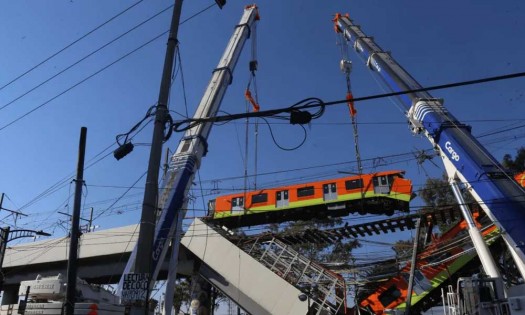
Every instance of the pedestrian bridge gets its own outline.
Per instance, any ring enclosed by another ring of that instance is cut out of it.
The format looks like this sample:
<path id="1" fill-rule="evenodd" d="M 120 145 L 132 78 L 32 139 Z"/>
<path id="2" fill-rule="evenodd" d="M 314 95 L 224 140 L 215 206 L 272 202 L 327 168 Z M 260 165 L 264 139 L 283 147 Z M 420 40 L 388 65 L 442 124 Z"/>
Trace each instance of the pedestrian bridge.
<path id="1" fill-rule="evenodd" d="M 180 249 L 178 271 L 182 274 L 190 275 L 196 272 L 203 278 L 220 290 L 248 312 L 252 314 L 306 314 L 308 305 L 297 298 L 302 293 L 297 287 L 300 282 L 310 281 L 312 277 L 304 271 L 313 272 L 317 278 L 332 276 L 320 269 L 312 269 L 313 262 L 301 260 L 300 257 L 291 257 L 295 265 L 302 264 L 301 270 L 294 270 L 288 262 L 287 272 L 281 272 L 277 266 L 278 260 L 272 260 L 272 264 L 268 266 L 268 260 L 277 258 L 268 251 L 264 262 L 253 257 L 229 241 L 223 233 L 219 233 L 197 218 L 192 225 L 187 236 L 183 237 Z M 91 283 L 110 284 L 118 282 L 138 238 L 138 225 L 134 225 L 82 234 L 79 243 L 78 277 Z M 3 267 L 5 280 L 2 304 L 15 304 L 18 300 L 19 281 L 35 279 L 37 275 L 50 276 L 60 273 L 66 274 L 69 245 L 69 237 L 58 238 L 17 245 L 7 249 Z M 167 272 L 167 262 L 165 262 L 157 280 L 165 279 Z M 329 296 L 334 300 L 332 293 L 317 305 L 328 308 Z M 337 308 L 341 309 L 345 303 L 337 297 Z M 294 276 L 294 284 L 285 278 Z M 254 278 L 259 278 L 258 285 L 254 285 Z M 332 277 L 331 281 L 338 282 Z"/>
<path id="2" fill-rule="evenodd" d="M 129 256 L 138 238 L 138 225 L 122 227 L 83 234 L 79 241 L 79 247 L 78 276 L 92 283 L 114 283 L 118 281 Z M 35 279 L 38 274 L 45 276 L 51 276 L 60 273 L 66 275 L 69 246 L 69 237 L 60 237 L 62 238 L 51 239 L 21 244 L 7 248 L 2 270 L 5 276 L 5 285 L 17 284 L 21 281 Z"/>

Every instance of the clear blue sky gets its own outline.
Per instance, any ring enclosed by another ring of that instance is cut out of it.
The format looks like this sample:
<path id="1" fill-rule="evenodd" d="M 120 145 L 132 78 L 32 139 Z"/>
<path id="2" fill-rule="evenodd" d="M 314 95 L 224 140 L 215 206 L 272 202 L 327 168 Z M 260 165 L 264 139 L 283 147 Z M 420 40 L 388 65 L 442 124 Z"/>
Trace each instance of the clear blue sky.
<path id="1" fill-rule="evenodd" d="M 343 99 L 346 92 L 344 78 L 339 69 L 340 54 L 331 22 L 334 12 L 349 12 L 352 18 L 424 86 L 525 71 L 524 51 L 525 9 L 521 1 L 341 1 L 267 1 L 259 2 L 261 20 L 257 28 L 258 92 L 261 109 L 285 107 L 308 97 L 318 97 L 326 101 Z M 164 36 L 64 94 L 12 125 L 6 125 L 166 30 L 172 13 L 168 11 L 0 111 L 0 171 L 0 192 L 7 193 L 4 208 L 22 211 L 30 216 L 17 221 L 18 227 L 46 230 L 60 236 L 65 234 L 58 221 L 68 219 L 56 211 L 71 212 L 74 190 L 67 180 L 35 203 L 27 204 L 60 180 L 73 176 L 76 166 L 80 126 L 88 127 L 86 166 L 104 155 L 95 157 L 114 142 L 116 134 L 127 132 L 157 100 L 166 40 Z M 20 1 L 8 1 L 1 5 L 0 18 L 4 26 L 0 31 L 0 87 L 130 5 L 135 1 Z M 307 138 L 303 147 L 291 152 L 279 150 L 273 143 L 267 125 L 259 125 L 258 173 L 273 173 L 257 177 L 258 188 L 338 176 L 338 171 L 355 171 L 355 156 L 350 119 L 345 105 L 328 108 L 325 115 L 307 127 Z M 146 171 L 149 147 L 140 145 L 124 159 L 117 161 L 110 155 L 85 170 L 84 217 L 88 215 L 87 208 L 95 207 L 96 225 L 106 228 L 138 223 L 144 184 L 143 180 L 127 193 L 122 194 Z M 367 159 L 365 171 L 405 169 L 418 190 L 425 181 L 425 170 L 418 168 L 411 154 L 395 158 L 389 156 L 430 148 L 427 140 L 410 135 L 403 115 L 392 100 L 383 99 L 357 104 L 362 159 Z M 246 3 L 231 0 L 222 11 L 215 6 L 181 26 L 179 36 L 188 112 L 192 115 Z M 445 98 L 445 106 L 458 118 L 472 125 L 474 135 L 480 135 L 521 125 L 525 118 L 524 78 L 508 81 L 435 92 L 434 97 Z M 213 127 L 209 141 L 209 153 L 204 159 L 193 193 L 197 198 L 187 215 L 201 215 L 215 181 L 221 192 L 243 188 L 245 125 L 240 121 Z M 140 22 L 170 5 L 172 1 L 145 1 L 24 77 L 0 90 L 0 108 Z M 248 44 L 234 74 L 234 79 L 220 108 L 227 113 L 244 112 L 246 105 L 243 95 L 249 76 L 250 43 Z M 481 138 L 482 142 L 498 159 L 524 145 L 524 127 Z M 360 60 L 351 52 L 354 68 L 352 79 L 354 96 L 363 96 L 384 92 Z M 302 128 L 271 121 L 274 134 L 281 145 L 290 147 L 302 142 Z M 170 109 L 185 114 L 180 71 L 173 85 Z M 213 1 L 194 0 L 183 3 L 183 20 L 209 6 Z M 145 144 L 151 141 L 151 125 L 147 126 L 132 142 Z M 254 174 L 253 129 L 250 133 L 249 173 Z M 427 162 L 423 167 L 431 176 L 440 176 L 442 170 Z M 181 134 L 174 134 L 165 147 L 176 149 Z M 3 224 L 15 224 L 11 216 L 0 213 Z M 354 222 L 373 219 L 353 217 Z M 372 169 L 373 161 L 383 164 Z M 174 119 L 182 118 L 173 112 Z"/>

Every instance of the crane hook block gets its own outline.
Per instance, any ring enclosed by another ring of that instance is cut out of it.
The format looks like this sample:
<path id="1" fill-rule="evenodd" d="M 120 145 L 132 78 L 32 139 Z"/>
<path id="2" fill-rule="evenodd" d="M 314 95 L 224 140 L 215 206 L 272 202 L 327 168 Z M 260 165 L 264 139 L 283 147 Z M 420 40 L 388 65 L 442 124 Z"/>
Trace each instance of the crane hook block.
<path id="1" fill-rule="evenodd" d="M 349 60 L 342 59 L 340 63 L 340 68 L 343 73 L 348 74 L 351 72 L 352 68 L 352 62 Z"/>

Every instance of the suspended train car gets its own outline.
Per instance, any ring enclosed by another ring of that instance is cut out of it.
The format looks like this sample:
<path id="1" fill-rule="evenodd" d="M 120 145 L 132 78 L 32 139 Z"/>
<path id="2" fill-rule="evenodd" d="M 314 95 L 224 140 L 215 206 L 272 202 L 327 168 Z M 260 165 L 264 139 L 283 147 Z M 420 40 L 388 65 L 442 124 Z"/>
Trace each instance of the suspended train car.
<path id="1" fill-rule="evenodd" d="M 303 220 L 340 216 L 344 216 L 356 212 L 360 214 L 380 214 L 391 215 L 396 211 L 409 212 L 409 202 L 412 197 L 412 184 L 410 180 L 403 178 L 404 171 L 386 171 L 370 174 L 339 178 L 253 191 L 220 196 L 208 203 L 209 217 L 223 225 L 230 227 L 246 226 L 295 220 Z"/>
<path id="2" fill-rule="evenodd" d="M 462 269 L 473 266 L 473 260 L 477 255 L 473 248 L 468 236 L 467 226 L 464 220 L 462 220 L 436 239 L 426 248 L 418 256 L 414 278 L 411 302 L 411 312 L 420 313 L 426 310 L 426 304 L 433 304 L 424 302 L 426 298 L 434 298 L 433 294 L 440 294 L 439 289 L 448 283 L 448 279 L 454 279 Z M 406 306 L 410 268 L 410 262 L 401 269 L 399 274 L 382 284 L 371 294 L 359 303 L 362 310 L 366 310 L 371 314 L 393 314 L 404 313 Z M 492 224 L 481 230 L 483 236 L 488 245 L 493 244 L 499 234 L 498 228 Z M 474 213 L 475 219 L 479 218 L 478 213 Z"/>

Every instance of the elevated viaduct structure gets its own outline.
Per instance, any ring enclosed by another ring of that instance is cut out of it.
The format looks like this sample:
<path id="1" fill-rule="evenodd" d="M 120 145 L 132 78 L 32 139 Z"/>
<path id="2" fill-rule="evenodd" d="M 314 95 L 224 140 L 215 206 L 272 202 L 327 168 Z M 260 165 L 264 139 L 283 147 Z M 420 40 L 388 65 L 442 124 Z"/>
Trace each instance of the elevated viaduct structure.
<path id="1" fill-rule="evenodd" d="M 414 228 L 414 221 L 422 214 L 412 214 L 394 218 L 355 225 L 349 225 L 324 231 L 308 230 L 296 235 L 281 235 L 277 237 L 270 234 L 264 234 L 242 238 L 231 235 L 228 231 L 196 218 L 182 239 L 179 258 L 179 273 L 189 276 L 198 275 L 228 296 L 248 312 L 254 314 L 305 314 L 307 305 L 297 298 L 307 286 L 315 283 L 321 293 L 312 302 L 318 310 L 329 310 L 328 314 L 342 314 L 346 308 L 345 298 L 337 292 L 345 292 L 345 284 L 343 279 L 335 273 L 295 252 L 289 245 L 295 243 L 319 241 L 332 242 L 341 238 L 354 238 L 368 235 L 390 233 Z M 78 276 L 91 283 L 100 284 L 110 284 L 117 283 L 138 238 L 137 224 L 123 227 L 83 234 L 80 241 Z M 7 249 L 3 270 L 5 277 L 3 304 L 14 304 L 18 298 L 19 281 L 35 279 L 37 275 L 53 276 L 59 273 L 66 274 L 69 237 L 60 238 L 22 244 Z M 439 222 L 457 217 L 456 210 L 444 209 L 432 214 L 425 214 L 428 220 Z M 166 279 L 168 268 L 166 260 L 160 274 L 160 280 Z M 258 285 L 253 285 L 256 277 L 262 278 Z"/>

